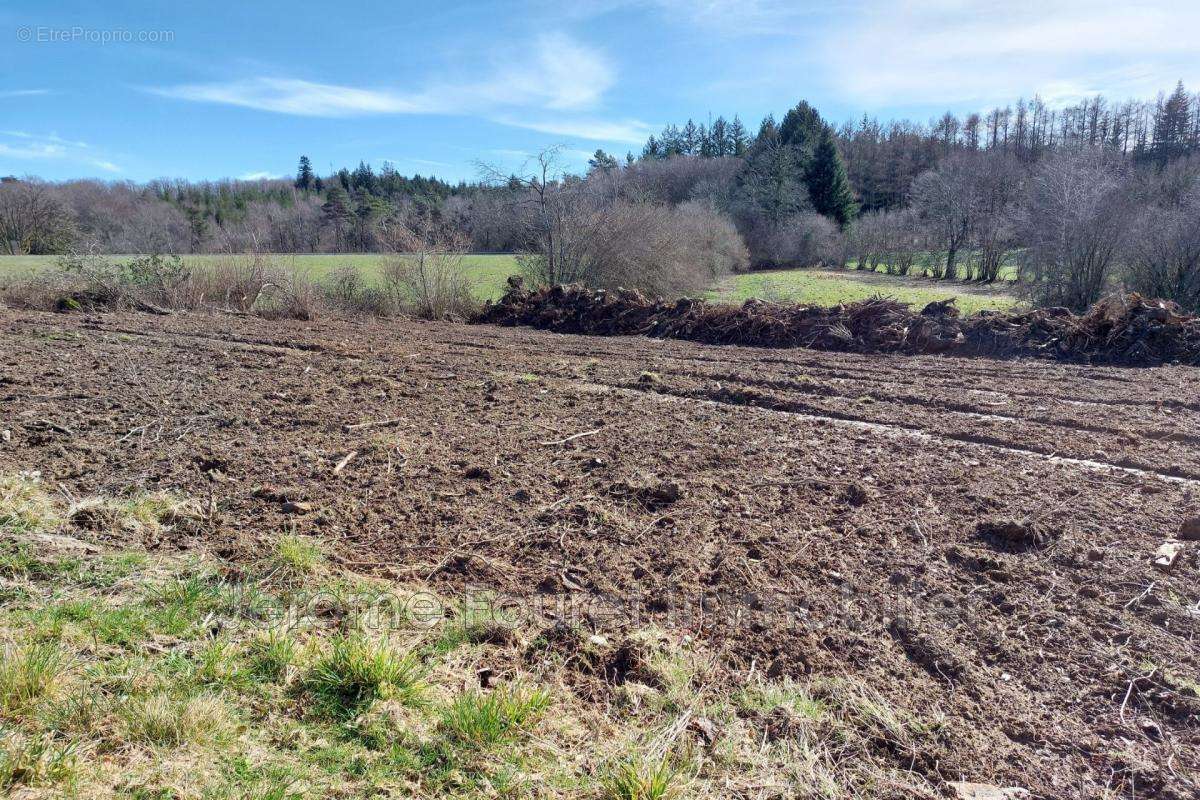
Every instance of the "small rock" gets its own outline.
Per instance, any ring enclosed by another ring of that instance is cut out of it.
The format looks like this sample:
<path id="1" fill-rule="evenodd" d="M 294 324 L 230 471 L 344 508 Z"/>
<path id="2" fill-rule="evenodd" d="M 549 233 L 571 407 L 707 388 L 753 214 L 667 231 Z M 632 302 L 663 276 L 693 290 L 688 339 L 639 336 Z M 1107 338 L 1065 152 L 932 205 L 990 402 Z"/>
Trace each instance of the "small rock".
<path id="1" fill-rule="evenodd" d="M 608 644 L 608 640 L 604 635 L 594 634 L 588 637 L 588 642 L 593 645 L 600 647 L 604 647 Z"/>
<path id="2" fill-rule="evenodd" d="M 968 782 L 950 782 L 949 786 L 955 791 L 958 800 L 1022 800 L 1031 796 L 1027 789 L 1016 787 L 1003 788 L 996 785 Z"/>
<path id="3" fill-rule="evenodd" d="M 1169 540 L 1160 545 L 1152 560 L 1153 566 L 1164 571 L 1172 568 L 1178 559 L 1179 555 L 1183 552 L 1184 546 L 1182 542 L 1173 540 Z"/>
<path id="4" fill-rule="evenodd" d="M 1147 737 L 1155 741 L 1161 741 L 1163 737 L 1161 727 L 1153 720 L 1146 718 L 1142 718 L 1139 723 L 1141 730 Z"/>
<path id="5" fill-rule="evenodd" d="M 5 429 L 2 431 L 0 431 L 0 440 L 7 442 L 11 441 L 12 437 L 11 429 Z"/>
<path id="6" fill-rule="evenodd" d="M 315 506 L 311 502 L 293 501 L 286 501 L 280 506 L 285 513 L 294 514 L 303 514 L 311 512 Z"/>
<path id="7" fill-rule="evenodd" d="M 43 533 L 30 535 L 29 539 L 49 549 L 61 551 L 91 553 L 100 553 L 100 547 L 76 538 L 63 535 Z"/>
<path id="8" fill-rule="evenodd" d="M 1200 540 L 1200 516 L 1196 516 L 1186 520 L 1182 525 L 1180 532 L 1180 538 L 1184 540 Z"/>

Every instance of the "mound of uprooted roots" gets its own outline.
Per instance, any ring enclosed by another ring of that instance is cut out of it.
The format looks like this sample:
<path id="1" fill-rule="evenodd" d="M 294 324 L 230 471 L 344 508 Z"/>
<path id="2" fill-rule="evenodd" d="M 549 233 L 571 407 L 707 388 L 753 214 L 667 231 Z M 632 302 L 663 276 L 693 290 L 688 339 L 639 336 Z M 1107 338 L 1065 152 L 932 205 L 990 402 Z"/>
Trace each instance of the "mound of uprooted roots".
<path id="1" fill-rule="evenodd" d="M 906 304 L 881 297 L 830 307 L 774 303 L 751 299 L 739 307 L 686 299 L 669 302 L 631 290 L 603 291 L 568 284 L 528 291 L 516 277 L 499 303 L 489 303 L 475 321 L 507 325 L 524 325 L 558 332 L 595 335 L 640 335 L 691 340 L 707 343 L 773 347 L 796 347 L 853 352 L 921 354 L 953 352 L 958 355 L 1037 356 L 1080 362 L 1149 365 L 1174 362 L 1200 364 L 1200 318 L 1184 315 L 1174 303 L 1147 299 L 1135 294 L 1109 296 L 1080 316 L 1058 307 L 1018 313 L 986 312 L 963 318 L 951 300 L 932 303 L 918 312 Z"/>

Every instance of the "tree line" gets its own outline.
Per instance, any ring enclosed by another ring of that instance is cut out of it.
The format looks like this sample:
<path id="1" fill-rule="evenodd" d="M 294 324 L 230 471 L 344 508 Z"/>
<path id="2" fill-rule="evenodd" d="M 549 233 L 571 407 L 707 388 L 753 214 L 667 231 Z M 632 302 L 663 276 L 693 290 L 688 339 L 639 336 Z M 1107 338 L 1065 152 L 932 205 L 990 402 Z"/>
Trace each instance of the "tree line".
<path id="1" fill-rule="evenodd" d="M 619 279 L 663 291 L 688 291 L 722 270 L 826 264 L 987 282 L 1018 275 L 1040 293 L 1039 300 L 1079 306 L 1116 281 L 1141 276 L 1139 286 L 1168 286 L 1171 296 L 1187 298 L 1193 267 L 1188 241 L 1195 229 L 1195 166 L 1200 155 L 1200 100 L 1181 85 L 1152 101 L 1111 102 L 1101 97 L 1054 109 L 1038 99 L 963 117 L 947 114 L 926 124 L 869 119 L 836 126 L 803 100 L 777 120 L 769 114 L 751 136 L 738 116 L 667 126 L 635 156 L 596 151 L 583 175 L 564 168 L 557 151 L 545 150 L 525 168 L 510 172 L 481 165 L 479 180 L 452 184 L 430 177 L 400 175 L 390 163 L 377 170 L 365 163 L 321 177 L 303 155 L 294 179 L 200 182 L 158 180 L 143 184 L 5 178 L 0 186 L 0 250 L 52 254 L 86 243 L 103 252 L 374 252 L 392 249 L 400 231 L 431 231 L 482 252 L 522 252 L 551 279 L 571 277 L 605 285 Z M 1168 279 L 1155 261 L 1170 257 L 1176 277 Z M 1086 257 L 1062 251 L 1077 244 Z M 1087 230 L 1111 240 L 1087 239 Z"/>

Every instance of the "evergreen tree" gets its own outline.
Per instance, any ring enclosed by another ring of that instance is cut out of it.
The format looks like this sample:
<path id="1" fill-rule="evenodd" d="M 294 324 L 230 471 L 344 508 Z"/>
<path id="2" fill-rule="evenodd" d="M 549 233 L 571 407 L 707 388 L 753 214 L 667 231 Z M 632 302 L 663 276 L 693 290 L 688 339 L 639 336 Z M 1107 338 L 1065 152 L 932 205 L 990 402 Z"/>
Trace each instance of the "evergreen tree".
<path id="1" fill-rule="evenodd" d="M 1181 80 L 1174 91 L 1156 110 L 1150 152 L 1151 158 L 1161 166 L 1173 159 L 1188 154 L 1190 142 L 1190 100 Z"/>
<path id="2" fill-rule="evenodd" d="M 642 160 L 646 160 L 657 159 L 663 157 L 662 147 L 659 141 L 652 134 L 643 149 L 641 156 Z"/>
<path id="3" fill-rule="evenodd" d="M 806 161 L 817 147 L 823 132 L 827 127 L 817 110 L 805 101 L 800 101 L 795 108 L 788 111 L 779 127 L 779 134 L 782 142 L 796 149 L 801 160 Z"/>
<path id="4" fill-rule="evenodd" d="M 663 157 L 669 157 L 684 154 L 684 146 L 683 137 L 680 131 L 676 125 L 672 124 L 664 128 L 660 137 L 660 141 Z"/>
<path id="5" fill-rule="evenodd" d="M 805 180 L 815 211 L 830 217 L 844 227 L 853 219 L 857 212 L 854 194 L 847 176 L 845 165 L 835 143 L 830 128 L 824 127 L 805 175 Z"/>
<path id="6" fill-rule="evenodd" d="M 344 243 L 346 225 L 351 217 L 350 202 L 346 190 L 341 186 L 336 185 L 329 190 L 325 202 L 322 206 L 322 221 L 334 229 L 337 249 L 341 250 Z"/>
<path id="7" fill-rule="evenodd" d="M 749 136 L 743 124 L 740 119 L 736 114 L 729 126 L 728 134 L 730 146 L 730 154 L 739 157 L 745 157 L 749 144 Z"/>
<path id="8" fill-rule="evenodd" d="M 779 142 L 779 128 L 774 118 L 773 114 L 768 114 L 762 121 L 758 132 L 755 139 L 756 145 L 768 142 Z"/>
<path id="9" fill-rule="evenodd" d="M 605 173 L 613 171 L 619 168 L 619 163 L 616 158 L 602 149 L 597 149 L 592 157 L 589 161 L 589 174 L 596 172 L 601 172 Z"/>
<path id="10" fill-rule="evenodd" d="M 302 155 L 299 160 L 298 172 L 295 182 L 295 187 L 306 191 L 313 187 L 314 175 L 310 160 L 307 155 Z"/>
<path id="11" fill-rule="evenodd" d="M 377 179 L 371 167 L 361 160 L 360 163 L 350 176 L 350 182 L 353 189 L 371 194 L 377 194 Z"/>
<path id="12" fill-rule="evenodd" d="M 711 157 L 721 157 L 732 155 L 732 150 L 730 146 L 728 126 L 724 118 L 719 116 L 712 124 L 708 132 L 707 142 L 709 147 Z"/>
<path id="13" fill-rule="evenodd" d="M 680 142 L 681 145 L 680 152 L 685 155 L 695 155 L 699 153 L 700 145 L 700 131 L 695 124 L 689 117 L 681 133 Z"/>

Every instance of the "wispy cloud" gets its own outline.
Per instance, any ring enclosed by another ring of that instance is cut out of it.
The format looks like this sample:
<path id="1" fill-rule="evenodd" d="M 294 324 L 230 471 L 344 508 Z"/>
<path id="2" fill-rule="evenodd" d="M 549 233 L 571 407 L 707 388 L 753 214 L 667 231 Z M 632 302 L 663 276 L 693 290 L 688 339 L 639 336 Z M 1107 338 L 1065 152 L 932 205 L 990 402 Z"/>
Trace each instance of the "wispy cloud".
<path id="1" fill-rule="evenodd" d="M 252 181 L 271 179 L 276 179 L 284 176 L 267 171 L 255 171 L 245 173 L 238 176 L 239 180 Z"/>
<path id="2" fill-rule="evenodd" d="M 596 109 L 617 78 L 614 66 L 603 53 L 559 32 L 537 36 L 530 47 L 495 53 L 485 78 L 434 81 L 421 88 L 362 87 L 265 76 L 222 82 L 185 84 L 145 89 L 153 94 L 189 101 L 215 103 L 293 115 L 334 118 L 385 114 L 436 114 L 482 116 L 498 123 L 548 132 L 609 141 L 639 141 L 644 138 L 635 122 L 604 122 L 575 116 Z M 556 114 L 554 122 L 524 121 L 527 114 Z"/>
<path id="3" fill-rule="evenodd" d="M 46 134 L 38 134 L 17 130 L 0 130 L 0 156 L 22 160 L 62 160 L 82 164 L 108 172 L 120 172 L 121 168 L 116 164 L 96 154 L 88 143 L 63 138 L 54 133 Z"/>
<path id="4" fill-rule="evenodd" d="M 644 143 L 650 134 L 658 130 L 653 126 L 637 120 L 624 120 L 610 121 L 594 119 L 576 119 L 552 117 L 524 117 L 509 115 L 494 117 L 494 121 L 508 126 L 517 127 L 557 136 L 570 137 L 603 142 Z"/>
<path id="5" fill-rule="evenodd" d="M 49 89 L 20 89 L 18 90 L 0 90 L 0 99 L 39 96 L 48 95 L 52 93 Z"/>
<path id="6" fill-rule="evenodd" d="M 840 23 L 824 38 L 824 63 L 837 65 L 829 73 L 838 88 L 865 103 L 925 101 L 995 101 L 1017 94 L 1039 92 L 1066 101 L 1091 93 L 1136 94 L 1163 88 L 1176 79 L 1200 78 L 1200 68 L 1195 59 L 1195 32 L 1200 26 L 1200 5 L 1154 0 L 1106 4 L 1083 0 L 1045 0 L 1036 4 L 1002 3 L 991 0 L 874 0 L 855 20 Z"/>

